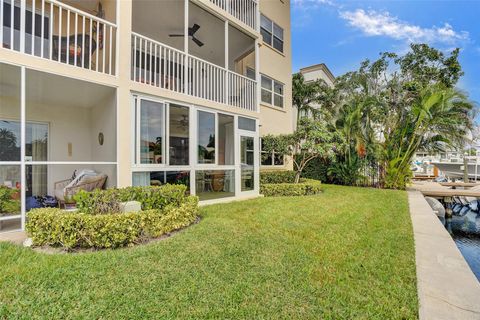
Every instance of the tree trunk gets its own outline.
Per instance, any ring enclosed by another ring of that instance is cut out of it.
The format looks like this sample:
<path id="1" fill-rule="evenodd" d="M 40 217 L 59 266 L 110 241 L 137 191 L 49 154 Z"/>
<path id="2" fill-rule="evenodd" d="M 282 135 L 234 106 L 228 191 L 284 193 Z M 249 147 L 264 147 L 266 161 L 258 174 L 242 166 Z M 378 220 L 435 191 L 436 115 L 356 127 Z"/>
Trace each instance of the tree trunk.
<path id="1" fill-rule="evenodd" d="M 301 172 L 302 171 L 298 170 L 297 169 L 294 182 L 295 184 L 299 183 L 300 178 L 301 174 Z"/>

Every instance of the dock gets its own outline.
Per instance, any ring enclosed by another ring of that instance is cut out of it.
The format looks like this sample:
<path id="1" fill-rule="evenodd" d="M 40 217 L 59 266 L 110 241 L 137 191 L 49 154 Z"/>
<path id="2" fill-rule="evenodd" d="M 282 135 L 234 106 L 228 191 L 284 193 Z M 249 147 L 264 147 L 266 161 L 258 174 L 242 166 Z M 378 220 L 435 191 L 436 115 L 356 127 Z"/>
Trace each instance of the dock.
<path id="1" fill-rule="evenodd" d="M 430 190 L 426 189 L 428 190 L 418 190 L 425 196 L 427 196 L 436 198 L 453 197 L 460 196 L 471 197 L 475 197 L 480 198 L 480 191 L 474 191 L 463 189 L 456 189 L 434 190 Z"/>
<path id="2" fill-rule="evenodd" d="M 415 182 L 412 184 L 412 188 L 417 190 L 423 194 L 423 196 L 426 196 L 442 200 L 445 205 L 445 209 L 446 217 L 452 217 L 452 206 L 454 202 L 454 197 L 465 197 L 480 198 L 480 191 L 472 190 L 467 189 L 471 188 L 470 183 L 444 183 L 428 182 L 423 181 L 421 182 Z M 461 189 L 455 188 L 457 187 L 464 187 Z M 477 186 L 478 184 L 473 185 Z"/>
<path id="3" fill-rule="evenodd" d="M 469 188 L 477 186 L 480 186 L 480 182 L 442 182 L 438 183 L 442 186 L 449 187 L 458 187 Z"/>
<path id="4" fill-rule="evenodd" d="M 441 183 L 431 182 L 414 182 L 412 185 L 413 188 L 421 192 L 425 196 L 440 198 L 460 196 L 471 197 L 475 197 L 480 198 L 480 191 L 469 190 L 471 188 L 476 186 L 480 186 L 480 183 L 474 183 L 452 182 Z"/>

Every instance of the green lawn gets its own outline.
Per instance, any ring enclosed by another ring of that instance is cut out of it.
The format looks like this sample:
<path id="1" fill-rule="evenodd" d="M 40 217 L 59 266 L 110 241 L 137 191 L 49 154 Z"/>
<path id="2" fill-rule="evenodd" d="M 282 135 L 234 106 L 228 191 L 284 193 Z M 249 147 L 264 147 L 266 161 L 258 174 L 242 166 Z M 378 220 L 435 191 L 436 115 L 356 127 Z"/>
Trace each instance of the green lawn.
<path id="1" fill-rule="evenodd" d="M 155 318 L 288 319 L 410 319 L 417 317 L 417 303 L 413 238 L 406 194 L 400 191 L 388 191 L 332 186 L 325 186 L 325 192 L 318 196 L 291 198 L 266 198 L 202 208 L 203 218 L 201 222 L 166 240 L 128 249 L 92 253 L 61 255 L 45 255 L 7 244 L 0 244 L 0 319 L 32 318 L 137 319 Z"/>

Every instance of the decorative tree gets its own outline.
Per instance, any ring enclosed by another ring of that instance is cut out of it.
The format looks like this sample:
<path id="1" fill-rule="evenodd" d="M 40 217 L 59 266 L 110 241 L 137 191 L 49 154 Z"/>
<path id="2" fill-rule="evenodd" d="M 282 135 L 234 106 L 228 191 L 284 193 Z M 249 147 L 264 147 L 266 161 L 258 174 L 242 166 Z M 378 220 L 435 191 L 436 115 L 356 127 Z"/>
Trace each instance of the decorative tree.
<path id="1" fill-rule="evenodd" d="M 282 155 L 290 157 L 292 159 L 296 173 L 295 178 L 295 183 L 298 183 L 304 168 L 311 160 L 318 158 L 330 158 L 334 157 L 336 149 L 342 148 L 343 140 L 341 133 L 330 130 L 325 122 L 307 118 L 301 118 L 295 132 L 291 134 L 276 135 L 267 135 L 262 138 L 265 154 L 270 154 L 274 151 Z"/>

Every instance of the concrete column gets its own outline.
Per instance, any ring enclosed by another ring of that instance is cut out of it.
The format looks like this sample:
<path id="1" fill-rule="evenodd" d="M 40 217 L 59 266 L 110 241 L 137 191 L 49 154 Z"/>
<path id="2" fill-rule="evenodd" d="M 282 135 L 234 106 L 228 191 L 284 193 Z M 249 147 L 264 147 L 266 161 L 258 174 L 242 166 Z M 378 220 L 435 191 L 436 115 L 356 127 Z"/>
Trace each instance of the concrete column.
<path id="1" fill-rule="evenodd" d="M 133 146 L 131 143 L 133 139 L 132 119 L 134 119 L 134 114 L 132 104 L 132 99 L 130 91 L 131 49 L 132 15 L 132 0 L 117 0 L 118 6 L 118 43 L 117 47 L 118 53 L 118 68 L 117 72 L 119 80 L 119 86 L 117 89 L 117 159 L 118 165 L 117 169 L 118 187 L 130 186 L 132 182 L 131 170 L 132 162 Z"/>

